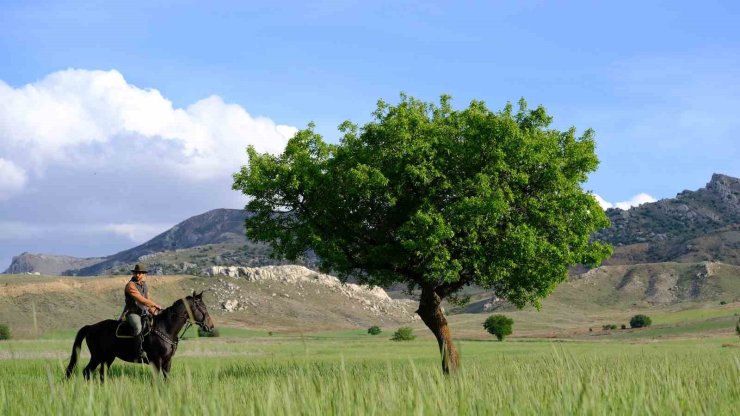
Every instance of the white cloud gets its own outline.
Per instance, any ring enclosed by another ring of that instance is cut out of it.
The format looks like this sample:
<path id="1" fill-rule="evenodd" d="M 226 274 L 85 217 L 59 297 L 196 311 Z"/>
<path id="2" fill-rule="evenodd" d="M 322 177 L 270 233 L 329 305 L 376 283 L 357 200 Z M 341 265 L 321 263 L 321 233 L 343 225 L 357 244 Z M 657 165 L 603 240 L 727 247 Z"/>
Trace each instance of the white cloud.
<path id="1" fill-rule="evenodd" d="M 0 200 L 9 199 L 14 194 L 21 191 L 27 183 L 27 176 L 25 170 L 24 170 L 11 161 L 0 158 Z"/>
<path id="2" fill-rule="evenodd" d="M 592 194 L 597 201 L 600 206 L 605 210 L 613 207 L 613 204 L 610 203 L 605 200 L 600 196 L 597 194 Z"/>
<path id="3" fill-rule="evenodd" d="M 624 210 L 641 205 L 645 203 L 650 203 L 658 201 L 655 198 L 648 194 L 644 193 L 641 193 L 634 196 L 630 199 L 626 201 L 617 202 L 613 204 L 605 200 L 597 194 L 592 194 L 602 208 L 606 210 L 610 208 L 618 208 Z"/>
<path id="4" fill-rule="evenodd" d="M 153 224 L 131 223 L 123 223 L 119 224 L 109 224 L 103 227 L 104 230 L 126 237 L 134 243 L 141 243 L 145 242 L 170 228 L 171 224 Z"/>
<path id="5" fill-rule="evenodd" d="M 128 83 L 118 71 L 95 71 L 70 69 L 50 74 L 40 81 L 16 88 L 0 81 L 0 157 L 13 159 L 14 172 L 32 171 L 39 177 L 51 165 L 82 171 L 135 162 L 155 166 L 159 172 L 176 175 L 188 180 L 198 180 L 228 177 L 246 162 L 245 149 L 250 143 L 262 152 L 281 152 L 289 138 L 298 130 L 294 127 L 276 124 L 268 118 L 251 116 L 242 106 L 226 103 L 217 96 L 210 96 L 182 108 L 177 108 L 157 90 L 140 88 Z M 15 174 L 16 184 L 26 185 L 25 177 Z"/>
<path id="6" fill-rule="evenodd" d="M 645 193 L 641 193 L 634 196 L 629 200 L 615 203 L 615 207 L 621 209 L 626 210 L 632 207 L 636 207 L 645 203 L 649 203 L 656 202 L 656 199 L 650 195 Z"/>

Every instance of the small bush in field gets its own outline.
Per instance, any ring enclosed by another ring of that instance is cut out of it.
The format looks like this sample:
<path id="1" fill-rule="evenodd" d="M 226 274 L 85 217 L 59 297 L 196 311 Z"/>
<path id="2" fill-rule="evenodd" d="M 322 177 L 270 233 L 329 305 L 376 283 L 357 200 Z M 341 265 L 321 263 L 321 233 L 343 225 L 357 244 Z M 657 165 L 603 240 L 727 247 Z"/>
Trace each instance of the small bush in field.
<path id="1" fill-rule="evenodd" d="M 415 339 L 417 337 L 413 333 L 413 329 L 410 327 L 401 327 L 394 333 L 391 339 L 395 341 L 410 341 Z"/>
<path id="2" fill-rule="evenodd" d="M 10 329 L 7 325 L 3 324 L 0 324 L 0 340 L 6 340 L 11 338 L 11 334 Z"/>
<path id="3" fill-rule="evenodd" d="M 371 335 L 377 335 L 381 333 L 383 331 L 377 326 L 373 326 L 369 328 L 367 332 Z"/>
<path id="4" fill-rule="evenodd" d="M 215 328 L 210 331 L 204 331 L 203 329 L 199 328 L 198 329 L 198 336 L 201 337 L 217 337 L 221 336 L 217 328 Z"/>
<path id="5" fill-rule="evenodd" d="M 495 336 L 499 341 L 503 341 L 504 338 L 512 333 L 512 327 L 514 320 L 503 315 L 490 315 L 483 324 L 483 327 L 491 334 Z"/>
<path id="6" fill-rule="evenodd" d="M 647 327 L 651 325 L 652 323 L 651 319 L 649 316 L 641 314 L 640 314 L 633 316 L 630 321 L 630 326 L 633 328 L 638 328 Z"/>
<path id="7" fill-rule="evenodd" d="M 602 329 L 604 330 L 608 330 L 617 329 L 617 325 L 615 324 L 605 324 L 607 325 L 602 325 Z"/>

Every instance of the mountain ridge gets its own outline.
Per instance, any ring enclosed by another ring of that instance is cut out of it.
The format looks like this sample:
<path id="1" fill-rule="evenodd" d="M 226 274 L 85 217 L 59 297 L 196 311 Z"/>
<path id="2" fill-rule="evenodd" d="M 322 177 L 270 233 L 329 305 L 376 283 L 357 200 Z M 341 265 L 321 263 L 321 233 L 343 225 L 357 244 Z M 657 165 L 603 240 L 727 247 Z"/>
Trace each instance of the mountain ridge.
<path id="1" fill-rule="evenodd" d="M 686 190 L 672 197 L 624 210 L 610 207 L 606 212 L 612 223 L 610 227 L 596 233 L 594 238 L 614 245 L 614 254 L 604 264 L 621 264 L 650 263 L 672 261 L 719 261 L 740 266 L 740 179 L 725 175 L 715 173 L 705 187 L 695 191 Z"/>
<path id="2" fill-rule="evenodd" d="M 694 191 L 685 190 L 675 196 L 625 210 L 610 208 L 606 212 L 613 225 L 594 234 L 593 238 L 613 244 L 615 254 L 603 263 L 609 265 L 672 262 L 718 261 L 740 266 L 740 179 L 726 175 L 715 173 L 705 187 Z M 93 275 L 127 272 L 126 267 L 143 260 L 159 274 L 200 273 L 213 266 L 257 266 L 286 264 L 286 262 L 269 258 L 270 249 L 268 245 L 250 241 L 245 237 L 244 222 L 250 214 L 243 210 L 222 208 L 212 210 L 189 218 L 142 244 L 106 257 L 82 259 L 66 256 L 54 256 L 25 253 L 15 257 L 5 273 L 24 273 L 35 272 L 58 275 Z"/>

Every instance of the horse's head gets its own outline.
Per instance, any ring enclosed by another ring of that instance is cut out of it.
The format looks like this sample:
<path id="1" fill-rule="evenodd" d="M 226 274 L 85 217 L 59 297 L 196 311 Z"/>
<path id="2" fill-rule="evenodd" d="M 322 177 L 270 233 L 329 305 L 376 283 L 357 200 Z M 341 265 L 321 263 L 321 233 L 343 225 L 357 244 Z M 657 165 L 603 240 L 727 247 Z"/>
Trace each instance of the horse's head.
<path id="1" fill-rule="evenodd" d="M 203 292 L 197 294 L 193 291 L 192 295 L 185 298 L 190 320 L 196 324 L 202 329 L 207 332 L 209 332 L 215 328 L 206 306 L 202 298 Z"/>

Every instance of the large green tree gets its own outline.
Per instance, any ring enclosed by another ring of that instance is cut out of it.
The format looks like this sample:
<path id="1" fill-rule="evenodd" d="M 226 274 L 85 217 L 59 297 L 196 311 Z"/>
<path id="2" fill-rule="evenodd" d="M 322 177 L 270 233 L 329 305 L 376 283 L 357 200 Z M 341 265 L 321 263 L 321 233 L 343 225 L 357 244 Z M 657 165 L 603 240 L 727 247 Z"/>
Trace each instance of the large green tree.
<path id="1" fill-rule="evenodd" d="M 597 264 L 610 254 L 611 248 L 589 239 L 593 232 L 608 225 L 608 219 L 592 195 L 581 188 L 588 172 L 594 171 L 598 163 L 592 130 L 577 138 L 575 127 L 563 132 L 549 127 L 552 119 L 542 106 L 530 111 L 522 98 L 515 113 L 510 103 L 500 112 L 490 111 L 482 101 L 474 101 L 464 110 L 453 110 L 446 95 L 436 105 L 402 95 L 398 106 L 379 102 L 372 121 L 360 127 L 348 121 L 338 127 L 344 135 L 338 145 L 325 143 L 310 125 L 292 137 L 281 155 L 261 154 L 248 147 L 249 163 L 234 175 L 234 188 L 251 197 L 246 209 L 254 214 L 246 220 L 247 237 L 272 244 L 274 256 L 293 260 L 312 249 L 319 257 L 322 270 L 334 272 L 341 278 L 353 277 L 364 283 L 386 287 L 399 282 L 420 294 L 418 314 L 438 340 L 444 372 L 454 371 L 459 365 L 459 358 L 440 302 L 470 283 L 480 285 L 521 307 L 528 303 L 539 307 L 540 301 L 567 277 L 568 267 L 575 264 Z"/>

